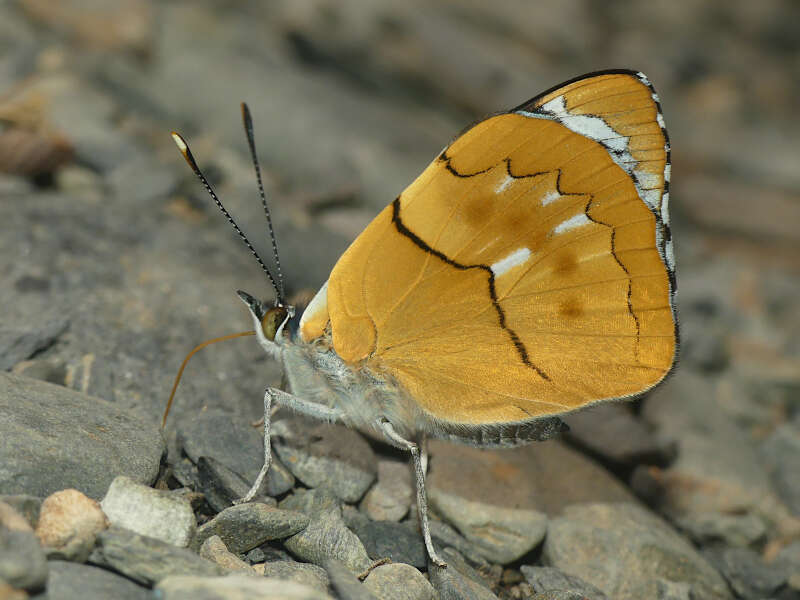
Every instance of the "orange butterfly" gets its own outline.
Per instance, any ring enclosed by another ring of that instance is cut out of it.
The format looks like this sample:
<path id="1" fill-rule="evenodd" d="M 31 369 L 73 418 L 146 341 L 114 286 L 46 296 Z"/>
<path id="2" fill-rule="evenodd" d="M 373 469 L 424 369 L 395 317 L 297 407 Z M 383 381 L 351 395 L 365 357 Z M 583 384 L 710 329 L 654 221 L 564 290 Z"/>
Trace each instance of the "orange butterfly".
<path id="1" fill-rule="evenodd" d="M 261 259 L 278 297 L 272 308 L 243 292 L 238 292 L 251 311 L 260 345 L 284 366 L 289 391 L 270 388 L 265 393 L 265 465 L 244 502 L 255 496 L 270 464 L 270 410 L 273 403 L 323 421 L 340 422 L 378 436 L 411 454 L 416 472 L 418 509 L 427 551 L 434 565 L 445 566 L 433 548 L 428 525 L 424 483 L 424 439 L 429 436 L 485 447 L 509 447 L 552 437 L 565 428 L 559 417 L 598 402 L 637 396 L 661 382 L 674 365 L 677 343 L 674 261 L 668 211 L 669 143 L 656 92 L 642 73 L 619 70 L 589 74 L 564 83 L 510 111 L 485 119 L 465 131 L 399 196 L 378 215 L 343 254 L 291 333 L 287 326 L 295 310 L 285 302 L 281 277 L 277 283 Z M 200 172 L 183 138 L 173 133 L 181 152 L 233 224 Z M 242 106 L 252 156 L 258 170 L 249 112 Z"/>

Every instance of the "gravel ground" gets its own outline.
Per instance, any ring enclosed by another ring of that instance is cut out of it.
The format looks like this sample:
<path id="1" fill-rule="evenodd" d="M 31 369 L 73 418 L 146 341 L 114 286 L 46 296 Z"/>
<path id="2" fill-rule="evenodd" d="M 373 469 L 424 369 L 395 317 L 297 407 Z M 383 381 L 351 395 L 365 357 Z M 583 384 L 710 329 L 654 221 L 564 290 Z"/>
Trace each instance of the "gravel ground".
<path id="1" fill-rule="evenodd" d="M 280 0 L 268 3 L 19 0 L 0 3 L 0 274 L 0 598 L 151 598 L 172 598 L 599 599 L 788 599 L 800 596 L 800 129 L 796 116 L 800 85 L 800 8 L 790 0 L 685 2 L 527 2 L 339 0 Z M 259 248 L 270 254 L 237 104 L 249 102 L 290 296 L 307 299 L 325 279 L 334 261 L 369 220 L 407 185 L 463 126 L 581 73 L 615 67 L 644 70 L 659 90 L 673 146 L 672 208 L 682 331 L 681 365 L 667 383 L 635 403 L 598 407 L 567 420 L 572 429 L 563 439 L 507 451 L 485 451 L 432 442 L 429 487 L 434 542 L 450 565 L 446 572 L 428 565 L 417 526 L 410 472 L 393 450 L 346 429 L 288 418 L 275 424 L 274 463 L 265 495 L 248 505 L 229 507 L 259 470 L 262 390 L 282 377 L 252 340 L 233 341 L 200 352 L 186 370 L 168 426 L 160 432 L 160 415 L 182 356 L 200 341 L 251 327 L 235 289 L 269 297 L 262 273 L 192 177 L 168 135 L 181 130 L 226 204 Z"/>

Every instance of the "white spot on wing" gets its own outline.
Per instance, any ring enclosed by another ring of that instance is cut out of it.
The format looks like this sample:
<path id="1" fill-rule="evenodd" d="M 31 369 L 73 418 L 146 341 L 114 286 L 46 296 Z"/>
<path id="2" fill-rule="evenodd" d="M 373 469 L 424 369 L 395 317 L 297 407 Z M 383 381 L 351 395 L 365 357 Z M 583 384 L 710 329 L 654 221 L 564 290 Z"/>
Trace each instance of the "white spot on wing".
<path id="1" fill-rule="evenodd" d="M 668 226 L 670 225 L 669 204 L 669 192 L 665 192 L 662 196 L 662 200 L 661 211 L 662 221 Z"/>
<path id="2" fill-rule="evenodd" d="M 531 255 L 531 252 L 528 248 L 524 247 L 513 252 L 509 255 L 491 265 L 491 270 L 495 277 L 499 277 L 513 268 L 525 263 Z"/>
<path id="3" fill-rule="evenodd" d="M 670 181 L 671 173 L 671 166 L 668 162 L 665 167 L 664 174 L 664 178 L 665 182 L 669 182 Z"/>
<path id="4" fill-rule="evenodd" d="M 575 228 L 587 225 L 592 223 L 584 212 L 573 216 L 556 226 L 552 231 L 553 234 L 560 234 Z"/>
<path id="5" fill-rule="evenodd" d="M 665 122 L 662 114 L 659 112 L 656 117 L 657 121 L 657 122 L 662 129 L 666 128 Z"/>
<path id="6" fill-rule="evenodd" d="M 546 206 L 557 200 L 561 197 L 557 190 L 549 190 L 542 199 L 542 206 Z"/>
<path id="7" fill-rule="evenodd" d="M 301 329 L 306 321 L 314 316 L 318 312 L 324 309 L 327 304 L 327 289 L 328 281 L 326 281 L 311 301 L 304 311 L 301 317 L 299 325 Z"/>
<path id="8" fill-rule="evenodd" d="M 506 177 L 496 189 L 495 193 L 499 194 L 503 192 L 510 186 L 514 179 L 510 175 L 506 175 Z"/>

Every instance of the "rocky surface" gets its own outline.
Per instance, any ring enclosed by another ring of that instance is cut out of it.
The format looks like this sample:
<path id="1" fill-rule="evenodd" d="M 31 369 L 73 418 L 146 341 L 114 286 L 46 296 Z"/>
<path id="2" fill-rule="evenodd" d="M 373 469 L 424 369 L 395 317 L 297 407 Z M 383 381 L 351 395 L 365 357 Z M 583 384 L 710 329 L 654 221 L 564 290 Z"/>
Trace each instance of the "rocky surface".
<path id="1" fill-rule="evenodd" d="M 795 598 L 800 592 L 800 516 L 798 406 L 800 387 L 800 147 L 796 105 L 799 8 L 793 2 L 613 3 L 547 1 L 533 10 L 523 2 L 345 0 L 281 1 L 251 5 L 144 0 L 98 3 L 21 0 L 0 6 L 0 340 L 0 597 L 145 598 L 156 588 L 166 598 L 286 597 L 291 598 L 578 598 Z M 675 373 L 643 401 L 601 406 L 565 418 L 573 430 L 562 439 L 508 451 L 484 451 L 431 441 L 429 492 L 434 543 L 450 567 L 434 568 L 421 555 L 414 492 L 406 455 L 349 430 L 274 415 L 273 468 L 253 504 L 231 507 L 249 488 L 263 460 L 261 428 L 263 389 L 281 382 L 279 369 L 250 338 L 206 348 L 189 362 L 163 435 L 158 424 L 181 357 L 203 340 L 252 327 L 235 289 L 270 298 L 263 275 L 212 205 L 172 144 L 170 130 L 183 131 L 215 188 L 262 254 L 271 255 L 237 107 L 242 99 L 250 104 L 289 297 L 302 302 L 326 280 L 332 264 L 368 221 L 404 188 L 466 123 L 511 106 L 579 73 L 616 66 L 642 69 L 659 89 L 672 146 L 671 216 L 678 272 L 681 360 Z"/>

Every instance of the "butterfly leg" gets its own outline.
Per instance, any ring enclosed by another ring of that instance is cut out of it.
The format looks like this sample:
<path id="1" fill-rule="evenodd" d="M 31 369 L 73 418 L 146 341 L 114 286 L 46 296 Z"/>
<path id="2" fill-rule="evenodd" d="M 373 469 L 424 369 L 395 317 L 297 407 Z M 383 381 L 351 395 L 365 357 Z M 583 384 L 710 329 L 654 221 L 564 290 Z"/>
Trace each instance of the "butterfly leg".
<path id="1" fill-rule="evenodd" d="M 405 439 L 397 433 L 389 421 L 383 419 L 379 424 L 384 434 L 392 444 L 406 450 L 411 454 L 414 466 L 416 478 L 417 504 L 424 540 L 428 555 L 433 563 L 440 567 L 448 566 L 437 554 L 434 548 L 431 537 L 427 511 L 427 504 L 425 488 L 425 470 L 422 463 L 422 456 L 427 454 L 423 451 L 421 452 L 418 444 Z"/>
<path id="2" fill-rule="evenodd" d="M 234 505 L 251 501 L 258 491 L 269 470 L 271 463 L 271 452 L 270 431 L 272 403 L 288 408 L 293 411 L 323 422 L 333 423 L 339 420 L 342 412 L 316 403 L 310 402 L 278 389 L 270 387 L 264 393 L 264 415 L 263 419 L 264 429 L 264 460 L 263 465 L 255 481 L 245 496 L 238 500 L 234 501 Z"/>

